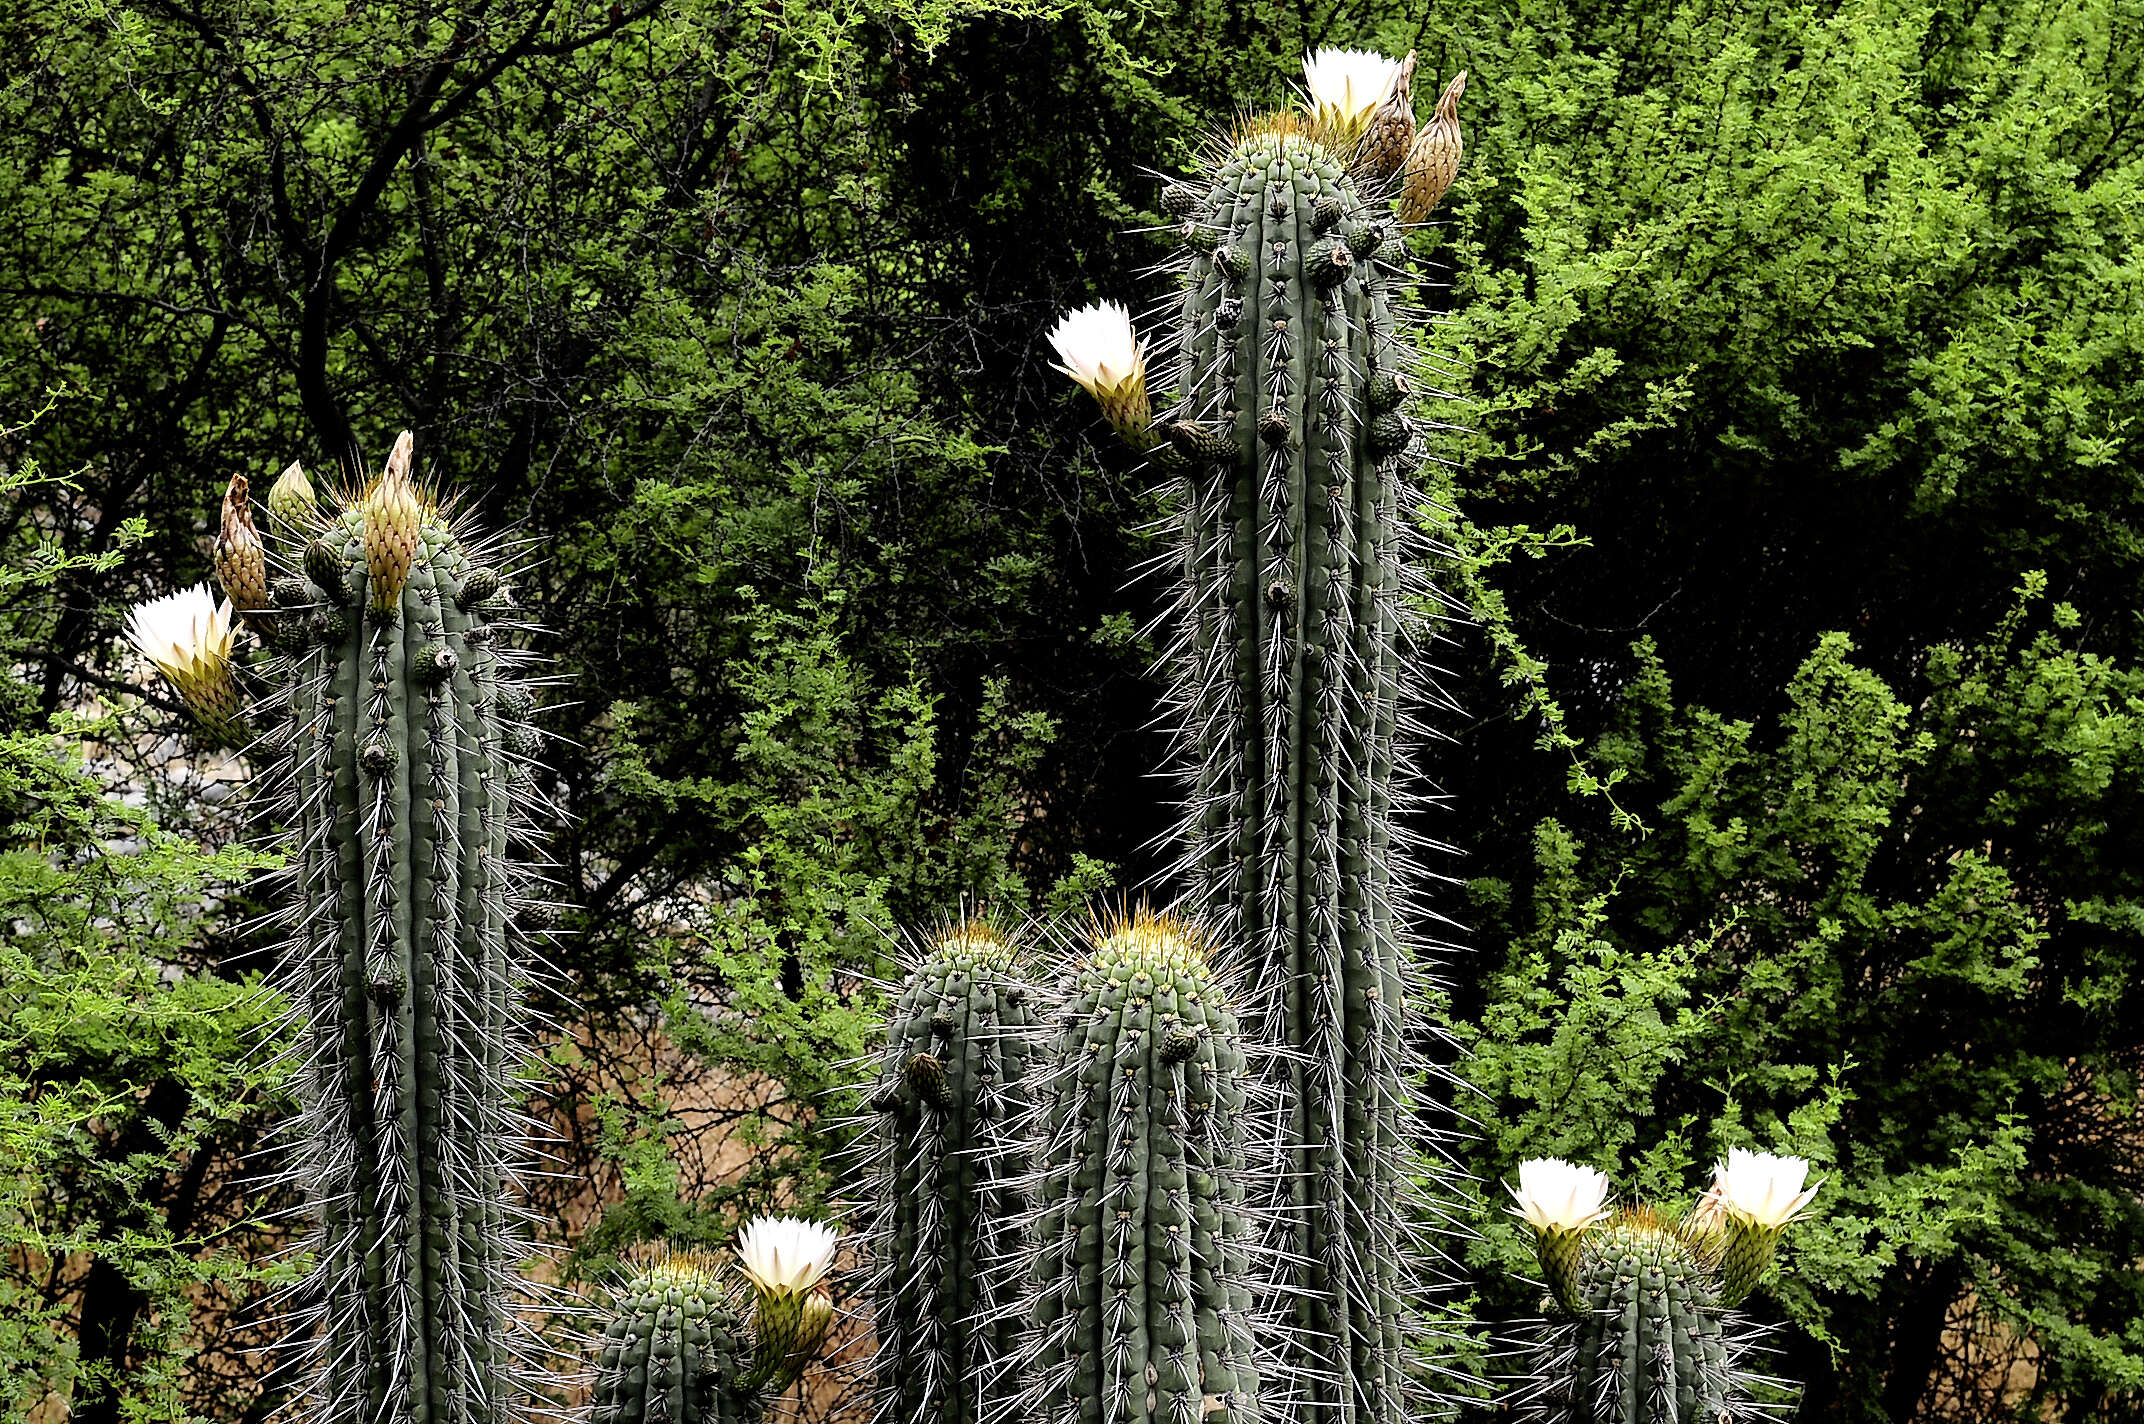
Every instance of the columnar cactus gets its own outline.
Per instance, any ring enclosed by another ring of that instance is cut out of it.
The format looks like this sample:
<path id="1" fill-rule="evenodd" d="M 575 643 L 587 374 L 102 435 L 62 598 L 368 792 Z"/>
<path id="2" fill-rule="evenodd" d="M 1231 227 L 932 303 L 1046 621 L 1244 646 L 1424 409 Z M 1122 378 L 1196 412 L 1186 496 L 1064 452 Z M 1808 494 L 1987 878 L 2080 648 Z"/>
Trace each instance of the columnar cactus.
<path id="1" fill-rule="evenodd" d="M 1517 1210 L 1533 1227 L 1553 1318 L 1532 1333 L 1516 1412 L 1532 1424 L 1728 1424 L 1780 1415 L 1793 1396 L 1783 1384 L 1747 1368 L 1763 1334 L 1732 1309 L 1769 1264 L 1781 1230 L 1815 1193 L 1800 1190 L 1807 1163 L 1738 1151 L 1721 1166 L 1713 1188 L 1693 1212 L 1673 1221 L 1646 1205 L 1608 1212 L 1603 1174 L 1548 1158 L 1522 1164 Z"/>
<path id="2" fill-rule="evenodd" d="M 1042 1098 L 1026 1399 L 1019 1415 L 1053 1424 L 1252 1424 L 1261 1417 L 1250 1267 L 1257 1227 L 1245 1203 L 1247 1058 L 1201 934 L 1187 922 L 1143 912 L 1099 927 L 1066 995 L 1054 1062 Z"/>
<path id="3" fill-rule="evenodd" d="M 528 1038 L 523 1006 L 533 958 L 515 921 L 532 885 L 509 851 L 524 835 L 533 794 L 531 696 L 500 636 L 516 625 L 500 576 L 410 477 L 411 436 L 403 434 L 381 477 L 359 496 L 322 515 L 309 499 L 271 499 L 283 526 L 273 576 L 239 482 L 228 501 L 217 567 L 236 605 L 261 621 L 279 654 L 267 671 L 281 689 L 255 717 L 281 716 L 263 746 L 282 755 L 283 813 L 294 834 L 285 975 L 304 1043 L 297 1169 L 317 1218 L 314 1274 L 300 1289 L 311 1333 L 311 1419 L 471 1424 L 517 1417 L 524 1392 L 510 1345 L 521 1255 L 511 1198 L 521 1160 L 523 1108 L 515 1072 Z"/>
<path id="4" fill-rule="evenodd" d="M 1031 1166 L 1025 1135 L 1041 1046 L 1033 992 L 1023 977 L 1015 943 L 981 920 L 967 920 L 933 935 L 906 975 L 892 1014 L 869 1105 L 878 1116 L 868 1135 L 870 1297 L 877 1340 L 877 1413 L 881 1424 L 970 1424 L 983 1414 L 985 1401 L 1007 1388 L 1024 1289 L 1020 1254 L 1024 1201 L 1020 1184 Z"/>
<path id="5" fill-rule="evenodd" d="M 751 1368 L 752 1346 L 734 1288 L 725 1279 L 725 1265 L 706 1252 L 686 1251 L 665 1254 L 633 1278 L 619 1293 L 600 1348 L 591 1424 L 757 1424 L 765 1412 L 766 1392 L 740 1383 Z"/>
<path id="6" fill-rule="evenodd" d="M 1155 415 L 1145 446 L 1182 475 L 1175 647 L 1169 652 L 1186 803 L 1180 838 L 1193 906 L 1245 961 L 1245 1027 L 1294 1050 L 1282 1057 L 1294 1158 L 1273 1175 L 1293 1192 L 1289 1254 L 1299 1266 L 1283 1290 L 1297 1323 L 1292 1390 L 1310 1417 L 1392 1424 L 1410 1412 L 1410 1303 L 1427 1283 L 1414 1249 L 1427 1133 L 1418 1117 L 1424 954 L 1402 922 L 1420 881 L 1404 827 L 1411 708 L 1419 704 L 1427 589 L 1410 478 L 1425 456 L 1427 381 L 1400 299 L 1402 235 L 1387 201 L 1413 140 L 1411 66 L 1353 52 L 1322 52 L 1307 66 L 1313 109 L 1240 123 L 1204 171 L 1163 191 L 1163 204 L 1177 221 L 1182 293 L 1172 339 L 1175 404 Z M 1064 351 L 1072 330 L 1060 328 L 1060 349 L 1075 376 L 1128 363 Z"/>

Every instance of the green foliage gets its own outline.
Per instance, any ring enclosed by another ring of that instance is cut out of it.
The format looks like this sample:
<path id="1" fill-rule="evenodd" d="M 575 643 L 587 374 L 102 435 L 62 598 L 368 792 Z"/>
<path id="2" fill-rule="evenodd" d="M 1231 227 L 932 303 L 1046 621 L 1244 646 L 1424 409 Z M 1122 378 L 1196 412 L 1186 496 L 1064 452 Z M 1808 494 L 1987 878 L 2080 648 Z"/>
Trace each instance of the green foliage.
<path id="1" fill-rule="evenodd" d="M 1981 642 L 1931 649 L 1910 687 L 1898 690 L 1857 663 L 1849 639 L 1825 637 L 1795 676 L 1773 734 L 1682 702 L 1649 645 L 1635 650 L 1640 673 L 1588 755 L 1621 771 L 1624 802 L 1649 809 L 1645 836 L 1540 825 L 1526 898 L 1502 881 L 1476 882 L 1473 895 L 1494 940 L 1509 946 L 1473 1042 L 1472 1076 L 1497 1103 L 1492 1161 L 1549 1153 L 1626 1162 L 1651 1190 L 1744 1140 L 1806 1154 L 1827 1169 L 1819 1212 L 1799 1230 L 1782 1296 L 1789 1313 L 1877 1392 L 1883 1365 L 1870 1362 L 1919 1277 L 1942 1270 L 2006 1327 L 2063 1339 L 2070 1352 L 2043 1367 L 2050 1396 L 2133 1389 L 2144 1359 L 2125 1338 L 2138 1287 L 2123 1271 L 2075 1271 L 2071 1252 L 2120 1254 L 2144 1232 L 2144 1208 L 2116 1188 L 2136 1077 L 2118 1025 L 2135 990 L 2120 932 L 2136 924 L 2140 889 L 2127 849 L 2135 771 L 2144 759 L 2144 675 L 2076 649 L 2074 609 L 2049 603 L 2033 577 L 2010 614 Z"/>
<path id="2" fill-rule="evenodd" d="M 24 1418 L 54 1397 L 69 1402 L 73 1419 L 119 1418 L 178 1421 L 191 1418 L 182 1373 L 214 1377 L 227 1363 L 223 1334 L 195 1314 L 203 1297 L 246 1298 L 288 1275 L 288 1268 L 254 1258 L 262 1228 L 257 1213 L 231 1211 L 236 1154 L 255 1143 L 263 1110 L 279 1104 L 284 1071 L 268 1061 L 280 1002 L 257 985 L 191 969 L 231 886 L 271 861 L 236 845 L 213 850 L 163 827 L 111 785 L 114 768 L 81 755 L 118 731 L 113 719 L 64 717 L 48 729 L 19 723 L 0 730 L 0 1300 L 0 1412 Z M 39 599 L 66 567 L 44 538 L 0 551 L 0 639 L 11 652 L 34 640 L 50 609 Z M 0 467 L 0 494 L 33 497 L 46 479 L 29 460 Z M 29 690 L 10 675 L 0 685 L 11 710 L 29 706 Z"/>

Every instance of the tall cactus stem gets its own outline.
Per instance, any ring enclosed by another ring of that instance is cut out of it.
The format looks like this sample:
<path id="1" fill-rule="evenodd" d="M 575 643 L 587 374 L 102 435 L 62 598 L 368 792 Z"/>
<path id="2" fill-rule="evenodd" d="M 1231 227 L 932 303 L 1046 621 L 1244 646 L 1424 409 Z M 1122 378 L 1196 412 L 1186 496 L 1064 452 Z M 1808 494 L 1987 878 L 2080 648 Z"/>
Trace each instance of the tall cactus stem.
<path id="1" fill-rule="evenodd" d="M 1254 1088 L 1242 1038 L 1200 931 L 1186 921 L 1142 912 L 1100 924 L 1063 997 L 1054 1059 L 1040 1100 L 1029 1337 L 1023 1372 L 1027 1389 L 1017 1416 L 1057 1424 L 1253 1424 L 1262 1418 L 1253 1272 L 1261 1228 L 1246 1200 L 1245 1136 Z"/>
<path id="2" fill-rule="evenodd" d="M 296 562 L 273 578 L 268 640 L 279 652 L 268 672 L 280 685 L 282 814 L 294 833 L 286 978 L 303 1048 L 296 1171 L 317 1215 L 314 1274 L 296 1289 L 302 1312 L 318 1324 L 308 1339 L 310 1417 L 336 1424 L 492 1424 L 522 1417 L 531 1392 L 517 1360 L 520 1241 L 514 1196 L 526 1132 L 516 1072 L 529 1037 L 524 1001 L 537 960 L 515 917 L 530 901 L 535 872 L 513 858 L 528 842 L 533 788 L 524 762 L 539 740 L 502 602 L 465 607 L 457 595 L 478 577 L 497 578 L 467 537 L 438 516 L 410 478 L 407 434 L 381 485 L 326 515 L 305 500 L 286 498 L 279 540 Z"/>
<path id="3" fill-rule="evenodd" d="M 1294 1317 L 1288 1392 L 1305 1420 L 1397 1424 L 1429 1400 L 1410 1367 L 1424 1296 L 1451 1277 L 1431 1239 L 1458 1216 L 1439 1193 L 1427 1096 L 1429 965 L 1439 947 L 1406 926 L 1434 918 L 1419 901 L 1425 878 L 1404 816 L 1416 795 L 1410 761 L 1414 708 L 1438 695 L 1422 676 L 1432 603 L 1412 476 L 1426 455 L 1421 401 L 1438 391 L 1404 319 L 1388 212 L 1351 139 L 1340 147 L 1319 123 L 1285 115 L 1240 124 L 1174 202 L 1207 238 L 1183 265 L 1176 325 L 1161 354 L 1174 358 L 1176 405 L 1156 418 L 1186 465 L 1179 498 L 1178 590 L 1169 652 L 1183 801 L 1181 871 L 1194 907 L 1241 963 L 1245 1031 L 1290 1049 L 1275 1060 L 1287 1157 L 1259 1174 L 1289 1194 L 1273 1204 L 1287 1231 L 1276 1251 L 1296 1265 L 1269 1302 Z M 1380 144 L 1396 138 L 1398 116 L 1378 130 Z"/>
<path id="4" fill-rule="evenodd" d="M 995 1416 L 994 1403 L 1009 1397 L 1023 1288 L 1020 1251 L 1030 1153 L 1021 1132 L 1031 1114 L 1042 1044 L 1039 992 L 1026 976 L 1019 941 L 982 919 L 971 917 L 909 942 L 903 957 L 906 968 L 868 1094 L 867 1152 L 869 1277 L 867 1287 L 878 1345 L 875 1410 L 879 1424 L 966 1424 Z"/>

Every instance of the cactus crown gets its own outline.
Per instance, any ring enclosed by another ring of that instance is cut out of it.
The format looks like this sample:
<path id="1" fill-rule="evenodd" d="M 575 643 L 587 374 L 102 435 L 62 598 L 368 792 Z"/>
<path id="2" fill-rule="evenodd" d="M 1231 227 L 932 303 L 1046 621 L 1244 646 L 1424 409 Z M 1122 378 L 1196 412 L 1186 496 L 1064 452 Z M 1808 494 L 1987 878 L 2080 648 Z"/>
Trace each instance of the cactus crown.
<path id="1" fill-rule="evenodd" d="M 1749 1358 L 1763 1351 L 1761 1332 L 1721 1302 L 1720 1263 L 1725 1235 L 1719 1226 L 1696 1214 L 1672 1219 L 1649 1205 L 1621 1208 L 1577 1236 L 1567 1319 L 1542 1326 L 1533 1337 L 1517 1414 L 1528 1424 L 1728 1424 L 1786 1414 L 1793 1396 L 1780 1382 L 1748 1369 Z"/>
<path id="2" fill-rule="evenodd" d="M 751 1350 L 739 1308 L 734 1272 L 722 1255 L 698 1249 L 668 1250 L 644 1264 L 619 1292 L 600 1345 L 591 1424 L 752 1424 L 765 1412 L 762 1392 L 738 1385 L 749 1366 Z"/>
<path id="3" fill-rule="evenodd" d="M 1171 1424 L 1183 1420 L 1251 1424 L 1260 1418 L 1260 1347 L 1253 1326 L 1252 1258 L 1263 1226 L 1245 1202 L 1244 1129 L 1249 1083 L 1244 1047 L 1199 929 L 1185 919 L 1141 910 L 1098 921 L 1065 992 L 1055 1053 L 1040 1100 L 1029 1320 L 1021 1414 L 1053 1424 Z"/>

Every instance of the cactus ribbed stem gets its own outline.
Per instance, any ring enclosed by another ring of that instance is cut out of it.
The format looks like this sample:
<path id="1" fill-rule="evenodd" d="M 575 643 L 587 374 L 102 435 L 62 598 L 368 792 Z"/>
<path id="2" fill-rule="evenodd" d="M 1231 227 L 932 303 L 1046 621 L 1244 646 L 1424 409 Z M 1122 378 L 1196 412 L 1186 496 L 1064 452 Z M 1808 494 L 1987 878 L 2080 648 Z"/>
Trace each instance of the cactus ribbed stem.
<path id="1" fill-rule="evenodd" d="M 283 690 L 286 810 L 297 837 L 288 972 L 293 1001 L 305 1019 L 299 1173 L 318 1217 L 315 1273 L 300 1289 L 314 1318 L 311 1417 L 340 1424 L 484 1424 L 517 1416 L 525 1393 L 507 1344 L 521 1256 L 507 1205 L 519 1167 L 523 1117 L 513 1073 L 527 1040 L 522 1002 L 532 959 L 511 920 L 529 885 L 508 850 L 526 834 L 528 700 L 498 639 L 503 603 L 467 599 L 471 586 L 496 579 L 429 508 L 407 539 L 392 595 L 371 580 L 366 546 L 375 516 L 362 501 L 307 526 L 302 564 L 278 579 L 273 633 Z M 407 445 L 397 450 L 406 483 Z"/>
<path id="2" fill-rule="evenodd" d="M 740 1383 L 752 1367 L 753 1349 L 733 1291 L 722 1284 L 727 1267 L 717 1259 L 697 1252 L 674 1252 L 640 1272 L 620 1292 L 602 1337 L 590 1424 L 758 1424 L 765 1411 L 765 1391 Z"/>
<path id="3" fill-rule="evenodd" d="M 879 1349 L 876 1371 L 879 1424 L 972 1424 L 1008 1393 L 1024 1285 L 1019 1274 L 1025 1200 L 1019 1185 L 1031 1166 L 1025 1128 L 1041 1049 L 1033 991 L 1023 978 L 1015 945 L 987 924 L 971 920 L 938 933 L 909 970 L 894 1008 L 870 1105 L 878 1117 L 869 1138 L 871 1277 L 868 1286 Z"/>
<path id="4" fill-rule="evenodd" d="M 1414 1084 L 1419 1080 L 1421 957 L 1401 930 L 1401 911 L 1417 891 L 1409 841 L 1399 822 L 1425 583 L 1411 522 L 1423 423 L 1406 408 L 1420 390 L 1419 360 L 1395 319 L 1397 242 L 1384 204 L 1367 202 L 1325 134 L 1284 115 L 1249 125 L 1208 172 L 1171 192 L 1191 249 L 1174 346 L 1180 404 L 1163 419 L 1184 478 L 1174 693 L 1186 798 L 1183 869 L 1199 912 L 1244 962 L 1246 1030 L 1297 1050 L 1282 1059 L 1293 1157 L 1273 1175 L 1288 1184 L 1289 1254 L 1299 1265 L 1276 1297 L 1295 1317 L 1292 1390 L 1309 1418 L 1393 1424 L 1410 1414 L 1408 1311 L 1426 1284 L 1416 1258 L 1415 1188 L 1425 1179 Z"/>
<path id="5" fill-rule="evenodd" d="M 1257 1229 L 1245 1203 L 1244 1123 L 1249 1075 L 1238 1029 L 1197 931 L 1177 920 L 1141 914 L 1100 928 L 1068 994 L 1042 1111 L 1026 1416 L 1053 1424 L 1251 1424 L 1261 1418 L 1250 1261 Z"/>

